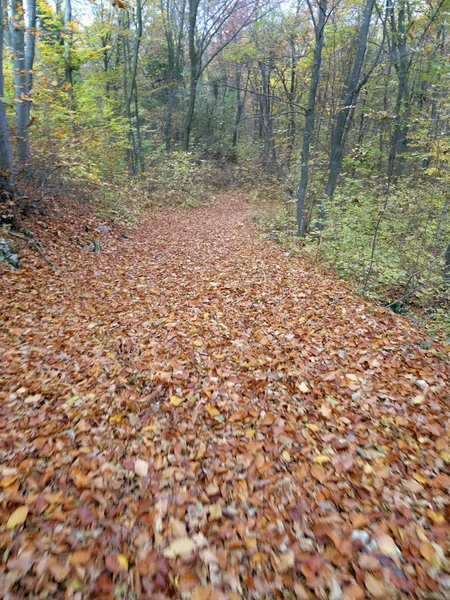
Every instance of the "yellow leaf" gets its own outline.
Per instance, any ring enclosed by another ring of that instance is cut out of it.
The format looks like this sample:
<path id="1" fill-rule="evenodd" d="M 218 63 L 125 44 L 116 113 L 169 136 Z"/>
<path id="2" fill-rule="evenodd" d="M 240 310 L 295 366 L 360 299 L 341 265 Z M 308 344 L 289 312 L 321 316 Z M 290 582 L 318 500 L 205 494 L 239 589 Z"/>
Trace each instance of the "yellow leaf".
<path id="1" fill-rule="evenodd" d="M 174 406 L 178 406 L 183 402 L 183 398 L 179 397 L 179 396 L 174 395 L 170 397 L 170 404 Z"/>
<path id="2" fill-rule="evenodd" d="M 125 416 L 122 414 L 116 414 L 110 418 L 110 423 L 115 424 L 119 424 L 123 418 Z"/>
<path id="3" fill-rule="evenodd" d="M 288 462 L 292 461 L 291 460 L 291 457 L 288 451 L 286 450 L 285 449 L 282 453 L 283 458 Z"/>
<path id="4" fill-rule="evenodd" d="M 151 425 L 144 427 L 142 431 L 147 432 L 153 432 L 157 430 L 157 426 L 153 424 L 154 425 Z"/>
<path id="5" fill-rule="evenodd" d="M 445 522 L 445 516 L 440 513 L 434 511 L 430 509 L 427 510 L 427 515 L 430 520 L 431 520 L 435 523 L 441 523 Z"/>
<path id="6" fill-rule="evenodd" d="M 206 410 L 211 417 L 219 416 L 220 412 L 217 408 L 207 405 L 206 408 Z"/>
<path id="7" fill-rule="evenodd" d="M 419 405 L 424 402 L 425 398 L 426 397 L 422 394 L 419 394 L 412 399 L 412 404 L 415 405 Z"/>
<path id="8" fill-rule="evenodd" d="M 319 455 L 314 458 L 314 463 L 320 464 L 321 465 L 331 460 L 330 459 L 328 456 L 324 455 Z"/>
<path id="9" fill-rule="evenodd" d="M 128 570 L 128 561 L 126 557 L 122 554 L 118 554 L 117 557 L 117 559 L 120 565 L 123 570 Z"/>
<path id="10" fill-rule="evenodd" d="M 314 432 L 316 432 L 320 430 L 319 426 L 315 424 L 307 423 L 306 426 L 308 429 Z"/>
<path id="11" fill-rule="evenodd" d="M 0 482 L 0 486 L 4 487 L 5 488 L 10 486 L 17 481 L 18 477 L 17 475 L 12 475 L 14 476 L 9 476 L 3 477 L 1 481 Z"/>
<path id="12" fill-rule="evenodd" d="M 18 526 L 22 525 L 25 521 L 27 517 L 28 513 L 28 506 L 24 505 L 17 508 L 11 515 L 8 520 L 6 527 L 9 529 L 13 529 Z"/>
<path id="13" fill-rule="evenodd" d="M 424 477 L 417 473 L 413 473 L 413 478 L 418 482 L 423 485 L 427 483 L 428 481 L 429 480 L 425 477 Z"/>
<path id="14" fill-rule="evenodd" d="M 309 388 L 307 384 L 305 382 L 301 382 L 301 384 L 299 386 L 300 391 L 305 394 L 309 392 Z"/>
<path id="15" fill-rule="evenodd" d="M 446 464 L 450 464 L 450 453 L 442 452 L 440 455 L 440 457 Z"/>
<path id="16" fill-rule="evenodd" d="M 198 347 L 204 346 L 203 345 L 203 341 L 199 339 L 198 339 L 194 341 L 194 345 Z"/>

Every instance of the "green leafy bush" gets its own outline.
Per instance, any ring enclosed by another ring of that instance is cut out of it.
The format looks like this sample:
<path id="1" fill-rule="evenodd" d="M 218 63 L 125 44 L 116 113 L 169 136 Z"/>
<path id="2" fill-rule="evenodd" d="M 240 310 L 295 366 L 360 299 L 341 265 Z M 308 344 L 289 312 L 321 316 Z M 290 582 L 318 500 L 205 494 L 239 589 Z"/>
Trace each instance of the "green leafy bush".
<path id="1" fill-rule="evenodd" d="M 214 192 L 229 184 L 226 170 L 222 164 L 211 161 L 202 160 L 193 153 L 179 152 L 173 152 L 169 154 L 161 154 L 151 157 L 147 182 L 152 202 L 168 206 L 174 206 L 193 207 L 209 200 Z"/>

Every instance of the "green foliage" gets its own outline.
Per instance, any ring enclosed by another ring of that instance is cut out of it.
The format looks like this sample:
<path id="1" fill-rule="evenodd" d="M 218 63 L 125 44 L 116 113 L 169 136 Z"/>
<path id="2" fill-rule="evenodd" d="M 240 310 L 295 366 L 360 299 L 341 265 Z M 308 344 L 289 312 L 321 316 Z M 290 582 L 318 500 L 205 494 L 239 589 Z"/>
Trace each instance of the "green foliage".
<path id="1" fill-rule="evenodd" d="M 429 187 L 413 187 L 414 181 L 406 181 L 387 196 L 374 187 L 372 193 L 367 185 L 362 189 L 356 190 L 355 182 L 349 179 L 332 200 L 325 203 L 327 221 L 318 241 L 316 236 L 312 236 L 311 243 L 317 244 L 321 256 L 343 276 L 358 280 L 367 292 L 397 304 L 431 305 L 442 292 L 443 251 L 450 237 L 450 223 L 446 215 L 449 199 L 445 189 L 437 183 Z"/>
<path id="2" fill-rule="evenodd" d="M 227 185 L 227 180 L 223 170 L 220 165 L 213 162 L 201 159 L 193 153 L 179 152 L 155 155 L 151 160 L 147 179 L 153 202 L 171 206 L 193 207 L 209 200 L 213 192 Z"/>
<path id="3" fill-rule="evenodd" d="M 269 240 L 277 243 L 284 244 L 292 241 L 295 235 L 296 229 L 296 223 L 294 215 L 284 206 L 276 211 L 263 214 L 258 220 L 258 224 Z"/>

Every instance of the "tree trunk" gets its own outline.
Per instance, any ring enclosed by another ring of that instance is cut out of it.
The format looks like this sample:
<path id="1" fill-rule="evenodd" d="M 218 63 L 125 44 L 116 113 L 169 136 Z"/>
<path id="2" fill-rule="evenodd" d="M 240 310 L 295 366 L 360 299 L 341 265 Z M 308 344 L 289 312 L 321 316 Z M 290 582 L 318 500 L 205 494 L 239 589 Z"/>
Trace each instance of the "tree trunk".
<path id="1" fill-rule="evenodd" d="M 236 113 L 232 137 L 231 148 L 232 146 L 232 156 L 236 159 L 236 152 L 238 137 L 239 127 L 244 111 L 247 94 L 249 79 L 249 75 L 247 78 L 245 87 L 243 95 L 241 93 L 241 71 L 239 65 L 236 69 Z"/>
<path id="2" fill-rule="evenodd" d="M 394 130 L 391 138 L 388 165 L 388 184 L 392 182 L 395 173 L 399 174 L 402 168 L 398 157 L 406 148 L 406 135 L 407 127 L 404 117 L 404 105 L 407 98 L 409 86 L 409 71 L 412 63 L 410 58 L 408 58 L 407 48 L 406 13 L 405 0 L 399 0 L 399 4 L 398 17 L 396 22 L 393 6 L 391 9 L 390 22 L 392 34 L 392 48 L 391 53 L 393 62 L 397 73 L 398 81 L 397 93 L 395 107 L 395 117 Z"/>
<path id="3" fill-rule="evenodd" d="M 12 155 L 12 151 L 8 127 L 6 112 L 6 107 L 4 102 L 0 100 L 0 202 L 13 198 L 14 194 L 12 171 L 13 164 Z M 4 30 L 3 27 L 0 27 L 0 97 L 4 98 L 3 62 Z M 0 2 L 0 23 L 3 23 L 4 16 L 3 11 L 3 2 Z"/>
<path id="4" fill-rule="evenodd" d="M 183 151 L 189 151 L 192 124 L 195 106 L 197 88 L 199 79 L 201 72 L 201 56 L 196 47 L 196 34 L 199 0 L 188 0 L 189 14 L 189 33 L 188 31 L 189 45 L 190 73 L 189 94 L 188 103 L 183 125 Z"/>
<path id="5" fill-rule="evenodd" d="M 140 131 L 139 124 L 137 124 L 137 131 L 138 139 L 137 141 L 133 126 L 132 109 L 133 99 L 137 97 L 137 71 L 139 56 L 139 51 L 143 30 L 141 0 L 137 0 L 136 5 L 136 35 L 132 57 L 130 51 L 128 39 L 122 36 L 122 40 L 124 64 L 124 75 L 123 79 L 125 107 L 125 114 L 129 124 L 129 137 L 132 148 L 132 157 L 129 153 L 129 164 L 130 170 L 133 175 L 137 174 L 139 169 L 142 170 L 144 166 L 140 146 Z M 130 28 L 129 15 L 127 15 L 128 21 L 128 31 Z M 135 118 L 138 119 L 137 108 Z"/>
<path id="6" fill-rule="evenodd" d="M 16 150 L 17 160 L 23 174 L 28 171 L 29 151 L 29 145 L 28 120 L 29 110 L 27 106 L 29 101 L 27 95 L 27 81 L 25 57 L 25 40 L 24 13 L 22 0 L 10 0 L 10 24 L 14 73 L 14 85 L 16 116 Z"/>
<path id="7" fill-rule="evenodd" d="M 188 104 L 185 116 L 183 127 L 183 150 L 188 152 L 190 147 L 190 141 L 192 124 L 195 106 L 196 98 L 197 85 L 198 85 L 197 75 L 191 70 L 191 78 L 189 86 L 189 93 Z"/>
<path id="8" fill-rule="evenodd" d="M 314 121 L 316 98 L 322 59 L 322 52 L 324 41 L 324 31 L 326 19 L 327 0 L 319 0 L 317 20 L 314 17 L 311 5 L 308 3 L 314 23 L 315 35 L 315 44 L 312 69 L 304 127 L 302 148 L 301 155 L 301 171 L 300 180 L 297 197 L 297 232 L 300 237 L 303 237 L 305 233 L 305 201 L 308 183 L 309 173 L 309 162 L 310 146 L 312 141 L 314 130 Z"/>
<path id="9" fill-rule="evenodd" d="M 450 242 L 447 246 L 444 257 L 444 262 L 443 279 L 445 284 L 449 286 L 450 286 Z"/>
<path id="10" fill-rule="evenodd" d="M 288 140 L 287 155 L 287 163 L 290 165 L 292 161 L 292 157 L 296 136 L 296 112 L 294 104 L 297 88 L 297 77 L 296 73 L 297 69 L 297 60 L 294 39 L 290 38 L 289 42 L 291 54 L 291 63 L 290 84 L 288 97 L 289 101 L 289 112 L 288 131 L 287 136 Z"/>
<path id="11" fill-rule="evenodd" d="M 346 137 L 346 132 L 350 128 L 354 112 L 354 105 L 356 102 L 360 91 L 359 80 L 362 67 L 367 46 L 367 42 L 371 18 L 373 10 L 375 4 L 375 0 L 367 0 L 363 10 L 363 15 L 359 35 L 356 54 L 354 60 L 348 79 L 345 92 L 343 98 L 342 106 L 338 112 L 331 144 L 331 157 L 329 167 L 329 172 L 328 181 L 325 193 L 329 197 L 333 196 L 341 169 L 343 153 Z"/>
<path id="12" fill-rule="evenodd" d="M 71 62 L 72 38 L 72 11 L 71 0 L 64 0 L 64 55 L 65 77 L 65 81 L 69 88 L 69 94 L 72 99 L 73 73 L 73 68 Z"/>

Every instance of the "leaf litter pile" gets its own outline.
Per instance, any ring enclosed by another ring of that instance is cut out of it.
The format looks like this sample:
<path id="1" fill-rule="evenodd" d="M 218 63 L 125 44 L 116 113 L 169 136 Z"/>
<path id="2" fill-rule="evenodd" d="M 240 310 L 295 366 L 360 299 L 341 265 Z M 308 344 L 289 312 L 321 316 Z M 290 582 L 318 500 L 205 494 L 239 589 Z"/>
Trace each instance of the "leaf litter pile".
<path id="1" fill-rule="evenodd" d="M 102 251 L 98 254 L 79 250 L 97 222 L 92 215 L 43 218 L 38 226 L 54 268 L 26 246 L 21 253 L 21 269 L 11 272 L 1 264 L 0 481 L 1 561 L 0 596 L 7 599 L 26 598 L 104 599 L 177 598 L 203 600 L 284 598 L 346 600 L 450 597 L 450 428 L 448 347 L 423 343 L 425 335 L 408 320 L 353 296 L 343 283 L 298 261 L 251 230 L 248 206 L 226 200 L 192 211 L 153 209 L 139 229 L 126 238 L 116 230 L 99 234 Z"/>

